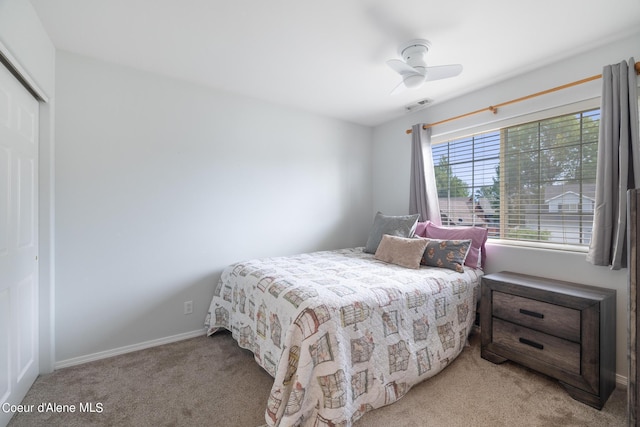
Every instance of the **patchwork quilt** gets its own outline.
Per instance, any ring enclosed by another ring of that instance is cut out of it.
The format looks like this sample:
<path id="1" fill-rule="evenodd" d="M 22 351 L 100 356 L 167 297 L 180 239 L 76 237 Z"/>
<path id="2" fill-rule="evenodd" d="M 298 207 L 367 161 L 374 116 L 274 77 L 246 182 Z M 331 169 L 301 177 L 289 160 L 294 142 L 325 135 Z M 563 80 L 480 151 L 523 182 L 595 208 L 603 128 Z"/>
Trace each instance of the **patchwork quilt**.
<path id="1" fill-rule="evenodd" d="M 392 403 L 400 398 L 414 385 L 438 373 L 460 354 L 473 324 L 482 271 L 466 267 L 463 272 L 433 267 L 410 269 L 379 261 L 358 247 L 293 256 L 258 259 L 233 264 L 224 270 L 215 291 L 206 321 L 209 336 L 222 328 L 229 330 L 240 346 L 253 352 L 255 359 L 274 379 L 264 418 L 269 426 L 349 426 L 366 412 Z"/>

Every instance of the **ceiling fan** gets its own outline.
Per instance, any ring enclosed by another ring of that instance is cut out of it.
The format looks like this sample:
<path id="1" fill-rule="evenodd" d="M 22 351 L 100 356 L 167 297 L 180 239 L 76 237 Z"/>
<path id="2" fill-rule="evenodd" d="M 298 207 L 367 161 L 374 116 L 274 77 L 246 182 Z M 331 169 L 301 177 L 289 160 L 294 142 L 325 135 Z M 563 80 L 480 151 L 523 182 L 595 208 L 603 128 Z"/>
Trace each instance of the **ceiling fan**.
<path id="1" fill-rule="evenodd" d="M 397 59 L 388 60 L 387 63 L 392 69 L 401 75 L 402 79 L 401 83 L 392 91 L 392 95 L 399 93 L 407 89 L 415 89 L 421 87 L 424 82 L 454 77 L 460 74 L 463 68 L 461 64 L 456 64 L 427 67 L 425 57 L 431 45 L 430 41 L 423 39 L 414 39 L 400 46 L 399 53 L 402 57 L 404 61 Z"/>

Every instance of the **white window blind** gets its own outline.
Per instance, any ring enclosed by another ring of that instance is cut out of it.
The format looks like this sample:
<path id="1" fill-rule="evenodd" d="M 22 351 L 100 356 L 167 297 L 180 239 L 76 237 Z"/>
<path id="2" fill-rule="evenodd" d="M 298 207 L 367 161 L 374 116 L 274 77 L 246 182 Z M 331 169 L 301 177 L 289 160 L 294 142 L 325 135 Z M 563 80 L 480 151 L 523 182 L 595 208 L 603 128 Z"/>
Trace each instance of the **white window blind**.
<path id="1" fill-rule="evenodd" d="M 490 238 L 587 246 L 590 240 L 595 196 L 595 179 L 599 114 L 599 110 L 590 110 L 508 127 L 446 142 L 432 147 L 443 225 L 476 225 L 488 228 Z"/>

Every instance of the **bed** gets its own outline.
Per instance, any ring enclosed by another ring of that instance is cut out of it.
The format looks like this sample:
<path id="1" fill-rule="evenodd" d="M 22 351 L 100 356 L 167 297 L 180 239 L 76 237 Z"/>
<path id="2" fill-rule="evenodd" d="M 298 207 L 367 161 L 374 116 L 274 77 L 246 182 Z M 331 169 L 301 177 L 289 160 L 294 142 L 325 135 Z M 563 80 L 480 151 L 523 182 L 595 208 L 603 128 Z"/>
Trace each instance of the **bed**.
<path id="1" fill-rule="evenodd" d="M 412 268 L 381 260 L 377 250 L 371 254 L 365 246 L 289 256 L 248 260 L 231 265 L 224 270 L 215 290 L 205 324 L 209 335 L 221 329 L 229 330 L 239 346 L 253 352 L 256 362 L 274 378 L 264 417 L 269 426 L 349 426 L 366 412 L 392 403 L 402 397 L 414 385 L 440 372 L 461 353 L 474 321 L 482 269 L 464 265 L 456 270 L 422 265 Z M 380 248 L 390 235 L 383 234 Z"/>

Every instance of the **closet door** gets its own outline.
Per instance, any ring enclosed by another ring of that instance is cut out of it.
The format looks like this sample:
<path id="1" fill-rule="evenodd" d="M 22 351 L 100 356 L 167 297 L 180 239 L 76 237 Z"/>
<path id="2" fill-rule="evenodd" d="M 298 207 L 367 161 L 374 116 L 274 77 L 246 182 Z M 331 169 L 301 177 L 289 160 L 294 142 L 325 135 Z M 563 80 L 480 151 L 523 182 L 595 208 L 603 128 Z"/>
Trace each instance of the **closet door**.
<path id="1" fill-rule="evenodd" d="M 38 103 L 4 66 L 0 65 L 0 408 L 20 403 L 39 373 L 38 353 L 38 205 Z M 6 424 L 12 415 L 11 411 L 0 410 L 0 426 Z"/>

